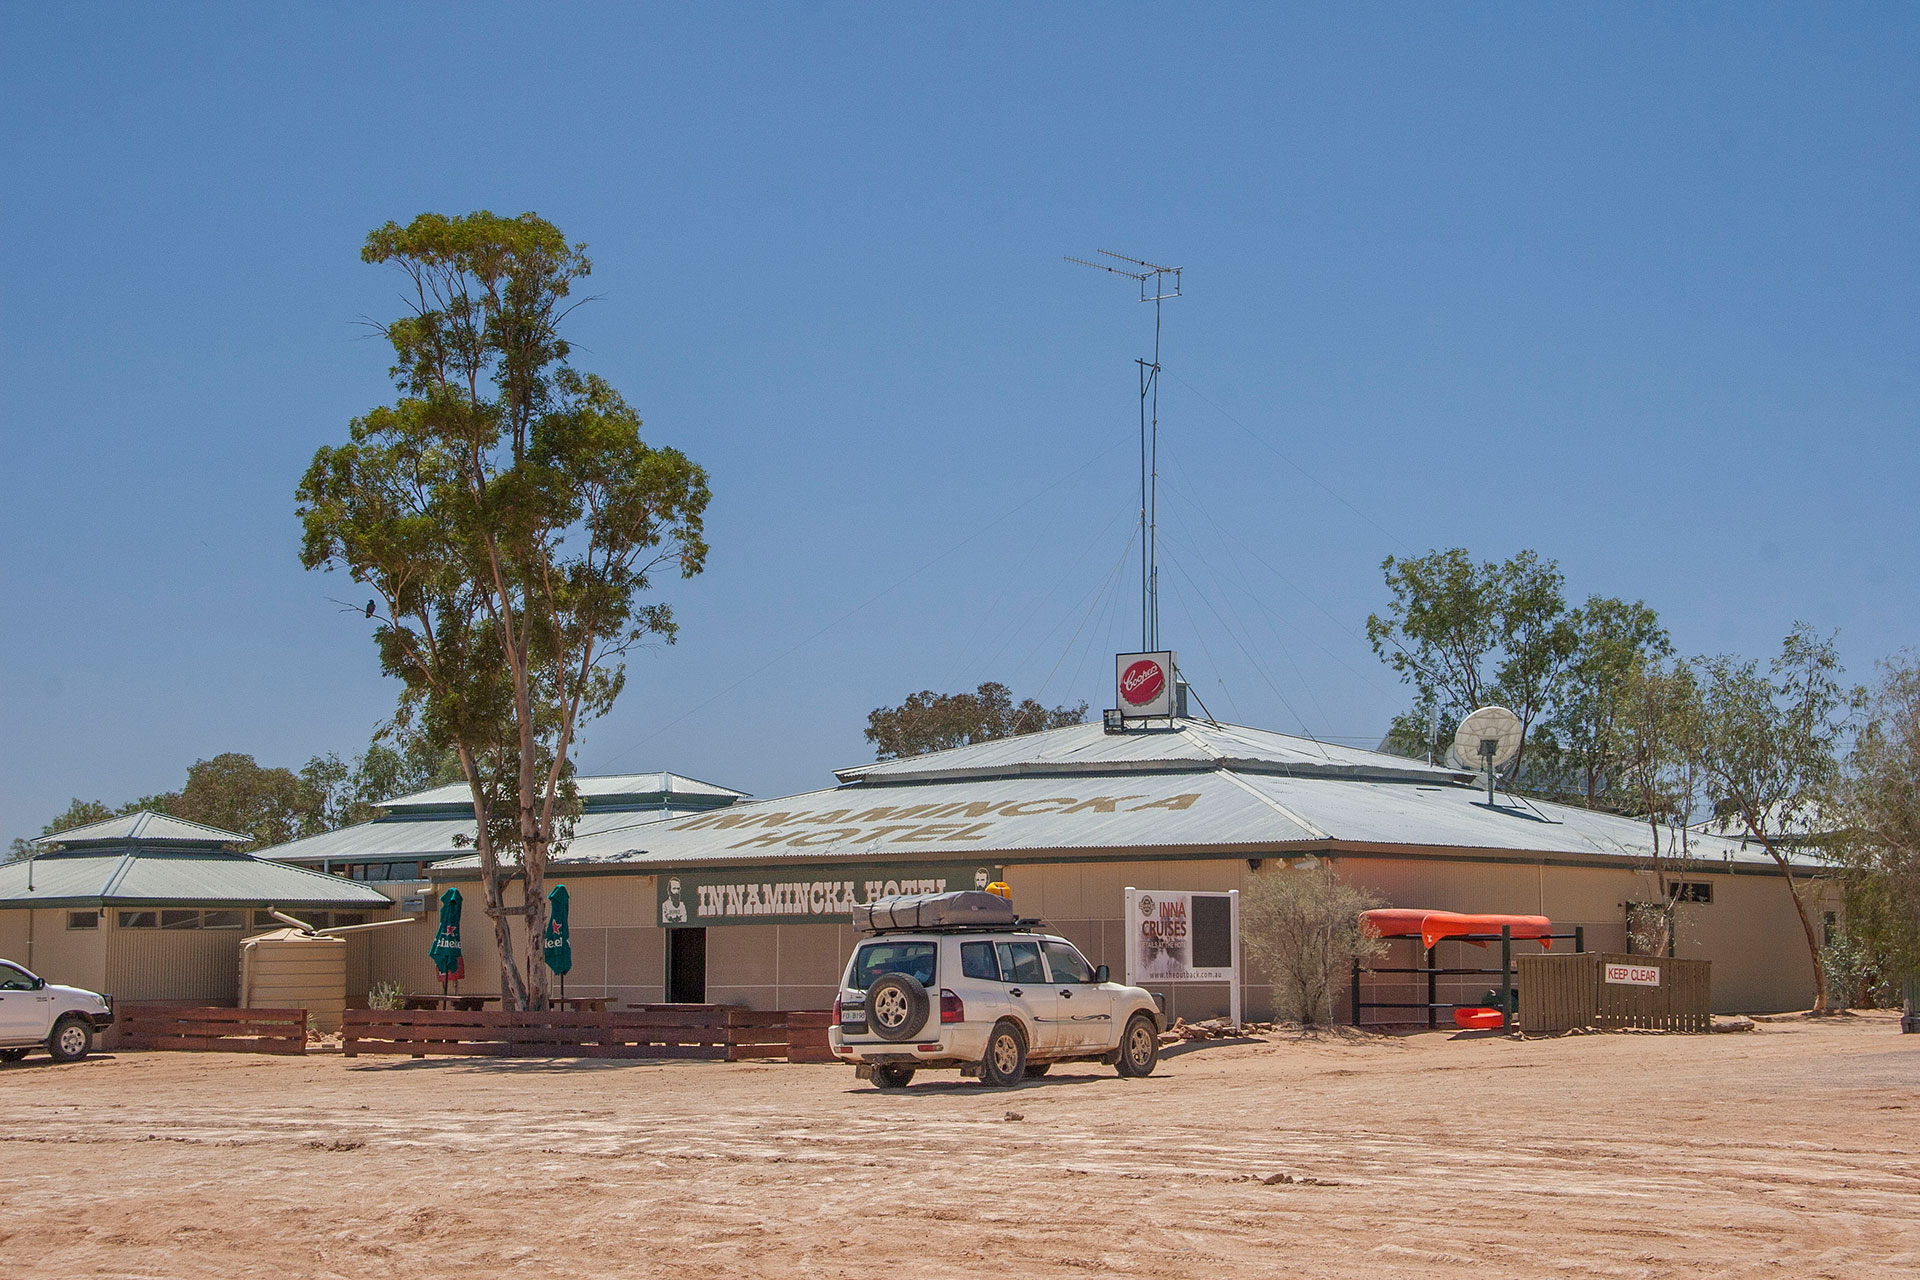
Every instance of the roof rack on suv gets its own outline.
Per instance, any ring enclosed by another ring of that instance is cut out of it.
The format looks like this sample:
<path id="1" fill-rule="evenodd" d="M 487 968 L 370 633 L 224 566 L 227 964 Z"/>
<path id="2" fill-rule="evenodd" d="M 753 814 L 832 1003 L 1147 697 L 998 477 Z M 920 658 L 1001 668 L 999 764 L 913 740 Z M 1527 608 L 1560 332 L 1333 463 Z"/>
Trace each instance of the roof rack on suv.
<path id="1" fill-rule="evenodd" d="M 1045 923 L 1039 918 L 1018 918 L 1011 923 L 993 923 L 888 927 L 862 930 L 868 936 L 880 936 L 890 934 L 943 934 L 1029 932 Z"/>

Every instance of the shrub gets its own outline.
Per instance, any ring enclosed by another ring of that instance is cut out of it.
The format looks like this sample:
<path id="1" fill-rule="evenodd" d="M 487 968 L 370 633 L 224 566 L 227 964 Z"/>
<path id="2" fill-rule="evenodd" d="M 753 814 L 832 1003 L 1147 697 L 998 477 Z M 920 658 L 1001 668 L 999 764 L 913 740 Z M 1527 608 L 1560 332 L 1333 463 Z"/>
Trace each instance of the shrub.
<path id="1" fill-rule="evenodd" d="M 370 990 L 368 998 L 369 1008 L 377 1010 L 397 1010 L 403 1008 L 405 992 L 403 986 L 398 980 L 375 984 Z"/>
<path id="2" fill-rule="evenodd" d="M 1303 869 L 1274 869 L 1255 876 L 1242 895 L 1243 943 L 1253 968 L 1266 974 L 1273 983 L 1276 1016 L 1311 1024 L 1332 1020 L 1333 994 L 1349 977 L 1354 961 L 1372 959 L 1384 952 L 1385 943 L 1359 919 L 1362 911 L 1382 904 L 1379 898 L 1338 878 L 1329 863 L 1319 861 Z"/>

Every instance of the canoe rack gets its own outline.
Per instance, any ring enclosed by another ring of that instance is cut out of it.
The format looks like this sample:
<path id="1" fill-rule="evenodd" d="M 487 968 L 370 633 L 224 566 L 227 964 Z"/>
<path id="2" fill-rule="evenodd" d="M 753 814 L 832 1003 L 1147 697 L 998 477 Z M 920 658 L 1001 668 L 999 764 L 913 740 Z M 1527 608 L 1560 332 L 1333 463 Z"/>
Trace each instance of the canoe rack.
<path id="1" fill-rule="evenodd" d="M 1414 967 L 1387 967 L 1363 966 L 1357 959 L 1353 966 L 1351 982 L 1351 1025 L 1360 1027 L 1364 1010 L 1424 1010 L 1428 1028 L 1436 1028 L 1440 1012 L 1480 1006 L 1478 1002 L 1440 1001 L 1437 981 L 1442 977 L 1481 976 L 1498 978 L 1501 1000 L 1502 1028 L 1512 1028 L 1516 1006 L 1515 966 L 1513 949 L 1515 942 L 1571 941 L 1575 953 L 1585 952 L 1583 927 L 1575 926 L 1570 932 L 1515 939 L 1511 926 L 1503 926 L 1498 933 L 1459 934 L 1438 938 L 1433 946 L 1424 947 L 1424 964 Z M 1423 977 L 1427 980 L 1425 1002 L 1362 1001 L 1362 974 Z M 1500 965 L 1496 967 L 1444 967 L 1439 964 L 1439 947 L 1449 943 L 1489 945 L 1500 943 Z M 1424 939 L 1418 931 L 1380 935 L 1386 941 L 1413 940 L 1418 955 Z"/>

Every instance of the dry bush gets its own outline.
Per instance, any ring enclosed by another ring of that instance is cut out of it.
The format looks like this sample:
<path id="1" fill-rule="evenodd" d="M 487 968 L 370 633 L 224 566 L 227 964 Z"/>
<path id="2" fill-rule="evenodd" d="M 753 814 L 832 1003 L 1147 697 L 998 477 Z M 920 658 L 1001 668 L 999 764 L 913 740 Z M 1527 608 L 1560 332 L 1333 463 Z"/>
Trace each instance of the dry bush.
<path id="1" fill-rule="evenodd" d="M 1373 959 L 1384 952 L 1385 943 L 1359 919 L 1362 911 L 1382 904 L 1379 898 L 1338 878 L 1329 863 L 1321 861 L 1302 869 L 1274 869 L 1255 876 L 1242 894 L 1243 944 L 1253 967 L 1268 976 L 1273 984 L 1276 1016 L 1311 1025 L 1332 1020 L 1333 993 L 1349 979 L 1354 961 Z"/>

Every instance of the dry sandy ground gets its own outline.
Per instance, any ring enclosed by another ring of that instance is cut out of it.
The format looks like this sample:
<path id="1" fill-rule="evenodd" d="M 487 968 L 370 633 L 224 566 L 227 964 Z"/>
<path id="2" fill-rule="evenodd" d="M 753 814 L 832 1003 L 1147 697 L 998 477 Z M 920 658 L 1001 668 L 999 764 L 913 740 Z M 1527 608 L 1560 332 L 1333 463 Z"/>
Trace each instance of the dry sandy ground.
<path id="1" fill-rule="evenodd" d="M 0 1272 L 11 1275 L 493 1278 L 532 1267 L 551 1275 L 720 1277 L 1127 1276 L 1916 1276 L 1920 1267 L 1920 1036 L 1902 1037 L 1884 1014 L 1831 1023 L 1767 1023 L 1752 1035 L 1598 1035 L 1529 1042 L 1445 1033 L 1193 1046 L 1142 1082 L 1079 1066 L 1011 1091 L 991 1091 L 943 1073 L 883 1096 L 832 1066 L 357 1059 L 153 1053 L 0 1069 Z"/>

